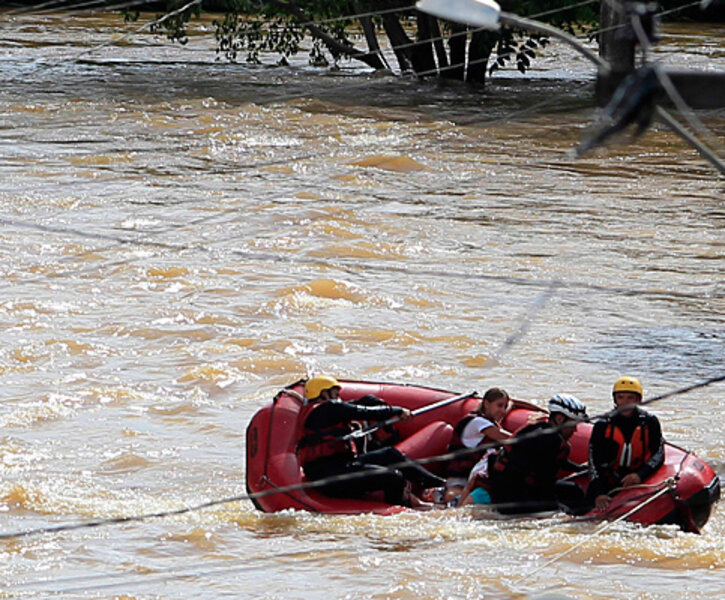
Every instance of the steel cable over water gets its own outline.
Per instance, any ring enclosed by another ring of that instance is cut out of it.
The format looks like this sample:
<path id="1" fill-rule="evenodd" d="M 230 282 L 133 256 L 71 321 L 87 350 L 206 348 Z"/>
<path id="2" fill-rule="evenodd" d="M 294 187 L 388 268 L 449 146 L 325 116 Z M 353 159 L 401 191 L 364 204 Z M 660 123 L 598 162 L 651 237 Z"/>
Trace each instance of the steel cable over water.
<path id="1" fill-rule="evenodd" d="M 153 26 L 159 24 L 201 2 L 201 0 L 194 0 L 174 11 L 170 12 L 155 20 L 145 24 L 133 31 L 126 34 L 118 39 L 103 43 L 86 50 L 71 58 L 48 65 L 41 65 L 46 68 L 58 66 L 67 62 L 76 62 L 80 58 L 97 50 L 126 40 L 133 35 Z M 304 27 L 313 25 L 317 26 L 333 22 L 406 11 L 416 8 L 412 5 L 405 7 L 347 15 L 344 17 L 340 17 L 294 24 L 297 26 Z M 580 3 L 529 15 L 526 18 L 533 19 L 543 16 L 548 16 L 590 4 L 599 0 L 584 0 Z M 395 50 L 406 49 L 424 43 L 447 40 L 445 36 L 440 36 L 396 46 Z M 445 68 L 457 68 L 489 61 L 489 57 L 468 62 L 464 61 L 450 65 Z M 468 28 L 465 32 L 453 33 L 451 37 L 485 30 L 485 28 Z M 292 96 L 278 96 L 270 102 L 284 101 L 301 97 L 297 94 Z M 669 14 L 693 5 L 686 4 L 654 15 Z M 415 74 L 421 77 L 438 74 L 438 68 L 425 72 Z M 498 55 L 499 56 L 509 56 L 514 51 Z M 603 30 L 597 30 L 587 35 L 594 35 Z M 302 158 L 307 158 L 315 155 L 306 155 Z M 628 25 L 624 24 L 615 27 L 623 27 Z M 367 86 L 367 81 L 363 85 Z"/>
<path id="2" fill-rule="evenodd" d="M 322 479 L 285 486 L 259 492 L 238 495 L 209 501 L 172 510 L 76 523 L 72 523 L 36 528 L 13 532 L 0 533 L 0 540 L 18 539 L 32 536 L 84 529 L 170 517 L 200 511 L 212 507 L 265 497 L 272 495 L 322 487 L 331 483 L 338 483 L 366 477 L 370 473 L 362 472 L 353 472 Z M 426 465 L 450 460 L 460 456 L 479 451 L 509 446 L 563 429 L 568 425 L 563 424 L 500 441 L 483 444 L 472 449 L 466 448 L 431 457 L 415 460 L 408 458 L 403 461 L 380 468 L 391 471 L 410 465 Z M 696 389 L 701 389 L 725 381 L 725 373 L 654 397 L 643 401 L 640 405 L 646 405 L 672 397 L 685 394 Z M 625 406 L 595 416 L 590 419 L 595 421 L 629 408 Z M 512 506 L 508 503 L 500 505 L 488 505 L 492 508 Z M 518 508 L 526 503 L 514 503 Z"/>
<path id="3" fill-rule="evenodd" d="M 507 338 L 500 349 L 499 356 L 512 347 L 523 335 L 528 328 L 531 318 L 532 312 L 540 310 L 551 295 L 551 290 L 546 290 L 533 304 L 531 308 L 524 314 L 518 332 Z M 186 508 L 178 509 L 169 513 L 168 516 L 185 513 L 206 508 L 220 504 L 226 504 L 232 501 L 228 499 L 225 501 L 214 501 L 197 506 L 192 509 Z M 341 475 L 323 480 L 319 480 L 309 487 L 318 487 L 334 481 L 346 480 L 359 478 L 361 474 L 355 473 L 351 473 L 352 477 Z M 119 523 L 151 519 L 167 515 L 163 513 L 155 513 L 152 515 L 145 515 L 141 517 L 130 517 L 113 519 L 109 522 Z M 304 489 L 308 486 L 301 487 L 297 486 L 293 490 L 277 487 L 273 493 L 285 493 L 299 489 Z M 262 497 L 270 494 L 254 494 L 252 495 L 245 495 L 247 499 Z M 391 465 L 388 469 L 396 469 L 397 465 Z M 408 458 L 404 464 L 410 464 L 411 462 Z M 65 530 L 67 526 L 59 526 L 63 528 L 58 530 Z M 72 529 L 78 528 L 74 526 L 68 526 Z M 4 539 L 1 534 L 0 539 Z"/>
<path id="4" fill-rule="evenodd" d="M 154 582 L 163 582 L 178 578 L 204 577 L 253 571 L 270 559 L 294 561 L 295 565 L 309 563 L 319 563 L 321 558 L 330 559 L 352 555 L 358 558 L 375 555 L 374 551 L 362 552 L 358 549 L 347 551 L 336 548 L 315 548 L 313 549 L 280 553 L 245 556 L 241 565 L 235 565 L 236 561 L 222 560 L 206 563 L 202 568 L 197 564 L 193 564 L 158 570 L 152 573 L 144 574 L 130 572 L 110 573 L 39 580 L 7 585 L 6 588 L 16 590 L 32 589 L 21 593 L 32 594 L 41 591 L 46 593 L 63 594 L 112 589 L 121 586 L 132 586 Z M 92 583 L 98 581 L 111 581 L 104 584 Z"/>
<path id="5" fill-rule="evenodd" d="M 59 234 L 66 234 L 81 238 L 116 241 L 119 245 L 141 246 L 174 251 L 198 251 L 212 254 L 219 253 L 239 257 L 249 261 L 254 261 L 334 268 L 353 275 L 359 272 L 372 272 L 399 273 L 416 276 L 430 276 L 444 278 L 501 282 L 524 287 L 547 288 L 554 286 L 559 289 L 580 290 L 628 296 L 645 296 L 664 299 L 681 298 L 689 299 L 720 298 L 721 294 L 716 293 L 709 296 L 698 293 L 681 292 L 670 290 L 610 286 L 557 279 L 551 280 L 467 272 L 403 266 L 399 267 L 357 260 L 340 259 L 336 261 L 310 258 L 297 258 L 261 252 L 249 252 L 241 250 L 219 250 L 205 244 L 175 244 L 161 241 L 130 239 L 110 234 L 93 233 L 77 229 L 55 227 L 0 217 L 0 224 L 7 226 Z M 0 290 L 26 282 L 6 282 L 0 283 Z M 27 281 L 33 284 L 54 277 L 44 275 Z M 130 259 L 110 263 L 114 265 L 141 259 Z M 95 266 L 79 272 L 93 272 L 99 267 Z M 716 292 L 719 282 L 713 282 L 713 286 Z M 69 273 L 62 273 L 56 277 L 65 277 Z"/>
<path id="6" fill-rule="evenodd" d="M 194 0 L 178 9 L 142 26 L 118 39 L 107 42 L 88 49 L 71 58 L 54 63 L 41 65 L 41 68 L 51 68 L 69 62 L 76 62 L 82 57 L 97 50 L 123 41 L 148 28 L 161 23 L 199 3 L 202 0 Z M 671 99 L 686 118 L 708 137 L 715 139 L 714 134 L 692 113 L 679 96 L 666 75 L 659 68 L 658 76 Z M 301 27 L 322 25 L 327 23 L 405 11 L 415 9 L 415 5 L 406 7 L 354 14 L 317 21 L 311 21 L 294 24 Z M 695 138 L 679 132 L 674 124 L 664 115 L 663 120 L 687 141 L 707 157 L 721 172 L 725 173 L 722 159 L 705 148 L 701 148 L 701 143 Z M 598 0 L 584 0 L 577 4 L 541 12 L 528 16 L 528 19 L 560 13 L 589 4 Z M 396 46 L 396 50 L 405 49 L 432 42 L 448 39 L 444 35 Z M 489 62 L 489 56 L 472 61 L 449 65 L 445 68 L 459 68 Z M 299 94 L 279 96 L 260 104 L 266 104 L 300 98 Z M 263 165 L 237 166 L 235 168 L 255 168 L 283 163 L 289 163 L 290 159 L 283 159 L 279 161 L 271 161 Z M 468 28 L 464 31 L 455 33 L 448 37 L 458 36 L 485 30 L 485 28 Z M 416 73 L 417 78 L 438 74 L 440 66 L 428 71 Z M 687 8 L 693 4 L 687 4 L 654 15 L 669 14 Z M 526 165 L 527 167 L 550 166 L 551 159 Z M 296 161 L 317 157 L 318 153 L 309 153 L 291 160 Z M 578 157 L 573 150 L 563 156 L 564 161 Z M 621 7 L 619 0 L 606 0 L 611 4 Z M 496 55 L 502 57 L 511 56 L 515 51 Z M 605 30 L 629 26 L 628 24 L 621 24 Z M 604 30 L 596 30 L 587 35 L 592 36 Z M 546 105 L 550 101 L 545 101 L 541 104 Z M 527 19 L 521 19 L 522 24 Z M 527 111 L 534 110 L 530 107 Z M 368 83 L 363 84 L 366 88 Z"/>
<path id="7" fill-rule="evenodd" d="M 81 13 L 89 11 L 75 9 L 85 6 L 99 4 L 108 0 L 92 0 L 75 4 L 65 5 L 62 0 L 52 0 L 38 6 L 21 8 L 9 11 L 5 14 L 14 16 L 28 14 L 41 14 L 54 11 L 75 12 Z M 290 26 L 298 28 L 305 28 L 309 26 L 321 26 L 331 23 L 364 18 L 381 16 L 415 10 L 415 4 L 409 6 L 350 14 L 345 16 L 304 22 L 291 22 Z M 405 49 L 417 46 L 423 43 L 442 41 L 476 32 L 485 31 L 487 28 L 480 28 L 468 27 L 464 32 L 455 32 L 448 36 L 436 36 L 422 40 L 396 46 L 395 49 Z M 599 2 L 601 0 L 582 0 L 581 2 L 528 15 L 525 18 L 534 19 L 557 14 Z M 592 30 L 578 36 L 581 40 L 592 40 L 597 34 L 627 27 L 629 24 L 620 24 L 609 27 Z M 658 12 L 653 16 L 665 16 L 701 4 L 701 0 L 696 0 L 674 8 Z M 125 3 L 98 7 L 106 10 L 117 10 L 147 3 L 147 0 L 130 0 Z M 465 64 L 451 64 L 449 68 L 465 66 Z M 505 53 L 500 56 L 506 56 L 512 53 Z"/>
<path id="8" fill-rule="evenodd" d="M 674 482 L 670 480 L 663 483 L 663 487 L 661 490 L 644 500 L 628 511 L 616 519 L 604 523 L 593 532 L 566 550 L 558 554 L 535 569 L 526 573 L 513 581 L 513 584 L 516 585 L 535 574 L 540 572 L 566 556 L 598 535 L 634 514 L 669 491 Z"/>
<path id="9" fill-rule="evenodd" d="M 125 243 L 125 242 L 124 241 L 124 243 Z"/>
<path id="10" fill-rule="evenodd" d="M 310 21 L 289 23 L 294 27 L 304 28 L 312 26 L 318 27 L 330 23 L 405 12 L 415 10 L 415 5 L 358 13 L 354 13 L 339 17 Z M 186 5 L 155 20 L 148 23 L 118 39 L 95 46 L 73 57 L 61 62 L 75 61 L 80 57 L 99 49 L 124 41 L 129 37 L 154 25 L 162 23 L 169 18 L 186 10 L 199 2 L 191 2 Z M 440 41 L 446 41 L 452 38 L 488 30 L 484 27 L 467 27 L 465 31 L 455 32 L 448 36 L 441 35 L 394 46 L 395 50 L 407 49 L 419 46 L 422 44 Z M 599 0 L 582 0 L 582 2 L 523 16 L 527 19 L 537 19 L 544 16 L 550 16 L 601 1 Z M 607 28 L 590 31 L 579 37 L 583 40 L 591 39 L 599 33 L 629 26 L 628 24 L 621 24 Z M 693 6 L 700 3 L 699 0 L 652 15 L 660 16 L 677 12 Z M 133 0 L 125 4 L 106 7 L 106 10 L 132 6 L 142 2 L 142 0 Z M 33 7 L 25 9 L 19 9 L 15 12 L 11 11 L 5 14 L 35 14 Z M 464 67 L 468 64 L 477 64 L 484 61 L 477 60 L 470 63 L 463 62 L 450 65 L 443 68 L 455 68 Z M 76 6 L 82 6 L 86 3 L 66 7 L 61 3 L 50 10 L 69 10 Z M 437 74 L 438 69 L 415 74 L 421 76 Z M 57 2 L 50 2 L 39 6 L 43 7 L 59 3 Z M 496 56 L 510 56 L 514 51 Z M 91 0 L 91 4 L 101 0 Z"/>
<path id="11" fill-rule="evenodd" d="M 5 12 L 4 15 L 13 17 L 29 15 L 38 15 L 51 14 L 57 12 L 80 14 L 96 13 L 102 11 L 106 12 L 126 9 L 145 4 L 149 4 L 148 0 L 128 0 L 124 2 L 114 4 L 108 0 L 87 0 L 75 3 L 67 4 L 62 0 L 51 0 L 51 1 L 32 6 L 22 7 Z"/>

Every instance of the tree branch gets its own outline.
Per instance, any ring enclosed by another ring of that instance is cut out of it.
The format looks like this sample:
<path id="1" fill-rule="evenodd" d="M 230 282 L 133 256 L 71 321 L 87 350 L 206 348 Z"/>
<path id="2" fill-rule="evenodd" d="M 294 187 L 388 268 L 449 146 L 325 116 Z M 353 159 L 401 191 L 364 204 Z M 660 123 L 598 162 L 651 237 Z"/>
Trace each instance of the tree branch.
<path id="1" fill-rule="evenodd" d="M 366 52 L 348 44 L 343 43 L 329 35 L 316 25 L 310 22 L 306 15 L 297 4 L 293 0 L 286 2 L 279 0 L 270 0 L 271 4 L 295 17 L 299 21 L 308 29 L 313 36 L 319 39 L 332 50 L 363 62 L 372 68 L 379 69 L 381 62 L 379 56 L 373 52 Z"/>

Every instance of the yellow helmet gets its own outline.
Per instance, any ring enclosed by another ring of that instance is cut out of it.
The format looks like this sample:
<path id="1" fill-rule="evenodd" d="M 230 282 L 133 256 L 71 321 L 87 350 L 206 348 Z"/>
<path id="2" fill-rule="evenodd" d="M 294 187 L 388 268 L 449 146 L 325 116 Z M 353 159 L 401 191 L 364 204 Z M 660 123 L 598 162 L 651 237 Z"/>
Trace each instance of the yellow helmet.
<path id="1" fill-rule="evenodd" d="M 318 375 L 308 380 L 305 384 L 305 394 L 308 400 L 314 400 L 318 398 L 323 391 L 336 387 L 340 388 L 340 384 L 334 377 L 327 375 Z"/>
<path id="2" fill-rule="evenodd" d="M 616 381 L 613 387 L 612 393 L 613 395 L 619 392 L 632 392 L 637 394 L 642 398 L 643 390 L 641 382 L 636 377 L 628 376 L 623 376 Z"/>

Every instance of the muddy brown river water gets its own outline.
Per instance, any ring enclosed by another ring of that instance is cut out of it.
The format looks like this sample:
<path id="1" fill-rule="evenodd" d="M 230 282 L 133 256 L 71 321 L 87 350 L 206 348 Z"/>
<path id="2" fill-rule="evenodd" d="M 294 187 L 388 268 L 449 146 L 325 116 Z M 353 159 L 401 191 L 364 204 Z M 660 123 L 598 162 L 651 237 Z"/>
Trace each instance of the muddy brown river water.
<path id="1" fill-rule="evenodd" d="M 391 76 L 378 77 L 345 62 L 339 71 L 310 68 L 301 56 L 286 68 L 215 63 L 210 21 L 201 22 L 183 49 L 144 33 L 78 56 L 132 28 L 110 15 L 4 13 L 0 18 L 0 532 L 177 509 L 244 493 L 245 424 L 281 387 L 311 373 L 431 385 L 458 391 L 501 385 L 520 398 L 542 403 L 555 392 L 576 393 L 596 415 L 610 408 L 610 385 L 621 372 L 640 375 L 649 397 L 723 374 L 725 355 L 725 181 L 686 144 L 660 125 L 630 144 L 614 145 L 575 161 L 569 153 L 596 120 L 591 67 L 564 48 L 552 44 L 527 79 L 505 71 L 484 92 Z M 596 536 L 594 526 L 553 519 L 496 521 L 467 510 L 383 517 L 262 514 L 245 500 L 173 517 L 0 541 L 0 598 L 250 598 L 297 599 L 718 598 L 725 587 L 725 516 L 718 506 L 701 535 L 621 523 Z M 725 385 L 718 384 L 653 404 L 669 441 L 693 450 L 724 476 Z M 656 58 L 682 68 L 724 69 L 723 27 L 681 24 L 668 27 Z M 723 148 L 725 113 L 698 114 Z M 578 543 L 578 549 L 538 573 L 536 568 Z M 529 329 L 509 347 L 505 341 L 526 325 Z"/>

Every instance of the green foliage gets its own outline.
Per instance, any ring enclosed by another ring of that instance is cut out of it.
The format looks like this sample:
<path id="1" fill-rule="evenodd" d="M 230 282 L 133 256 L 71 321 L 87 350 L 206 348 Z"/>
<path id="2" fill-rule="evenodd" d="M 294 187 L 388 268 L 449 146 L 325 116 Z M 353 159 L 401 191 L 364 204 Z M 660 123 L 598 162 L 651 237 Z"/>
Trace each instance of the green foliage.
<path id="1" fill-rule="evenodd" d="M 233 12 L 225 13 L 224 19 L 220 21 L 214 21 L 217 44 L 217 54 L 223 54 L 228 60 L 235 62 L 240 52 L 246 52 L 246 62 L 261 64 L 259 56 L 261 52 L 271 52 L 280 55 L 284 60 L 298 52 L 300 43 L 303 38 L 303 31 L 286 19 L 277 17 L 267 20 L 247 18 Z"/>
<path id="2" fill-rule="evenodd" d="M 164 33 L 169 40 L 178 42 L 182 45 L 188 43 L 188 37 L 186 27 L 189 21 L 193 17 L 199 17 L 201 13 L 201 3 L 195 4 L 176 14 L 171 15 L 188 3 L 188 0 L 167 0 L 166 9 L 166 13 L 157 15 L 156 20 L 151 26 L 150 31 L 153 33 Z"/>
<path id="3" fill-rule="evenodd" d="M 508 28 L 502 28 L 500 32 L 500 38 L 495 48 L 496 56 L 494 61 L 489 68 L 490 74 L 503 67 L 508 63 L 515 61 L 516 67 L 521 73 L 525 73 L 531 66 L 531 62 L 536 56 L 536 49 L 543 48 L 549 44 L 549 38 L 540 34 L 530 34 Z"/>
<path id="4" fill-rule="evenodd" d="M 568 10 L 560 10 L 569 4 L 579 4 L 573 0 L 516 0 L 509 12 L 548 23 L 573 35 L 580 31 L 594 30 L 598 25 L 599 19 L 599 3 L 594 3 L 582 6 L 574 6 Z M 549 38 L 542 34 L 502 27 L 500 31 L 500 39 L 495 48 L 496 56 L 494 61 L 489 68 L 490 74 L 510 63 L 515 63 L 516 67 L 521 73 L 525 73 L 530 67 L 532 62 L 536 57 L 536 50 L 549 44 Z"/>
<path id="5" fill-rule="evenodd" d="M 264 53 L 280 55 L 280 62 L 286 63 L 288 58 L 298 53 L 305 36 L 311 32 L 307 25 L 314 26 L 309 63 L 317 65 L 328 65 L 327 54 L 336 62 L 345 54 L 345 49 L 332 41 L 352 48 L 351 38 L 358 34 L 357 21 L 350 17 L 359 12 L 385 11 L 398 6 L 401 10 L 398 19 L 408 32 L 416 28 L 410 1 L 394 0 L 222 0 L 224 9 L 220 18 L 214 20 L 217 54 L 231 61 L 237 61 L 242 55 L 247 62 L 259 64 Z M 580 0 L 514 0 L 505 6 L 508 12 L 547 22 L 568 32 L 597 27 L 599 3 L 576 7 Z M 502 28 L 497 34 L 499 39 L 493 43 L 494 60 L 489 69 L 490 73 L 512 63 L 523 73 L 529 69 L 539 49 L 548 44 L 548 39 L 543 35 Z M 169 39 L 183 43 L 187 41 L 187 26 L 191 17 L 199 15 L 201 5 L 197 4 L 153 27 L 152 31 L 165 34 Z M 173 12 L 189 0 L 167 0 L 167 12 Z M 129 10 L 123 14 L 128 21 L 138 19 L 138 12 Z M 374 16 L 373 21 L 378 32 L 382 32 L 382 19 Z M 446 23 L 441 23 L 443 32 L 451 32 Z M 566 5 L 573 5 L 571 9 L 560 11 Z"/>
<path id="6" fill-rule="evenodd" d="M 125 22 L 136 22 L 140 15 L 140 11 L 136 9 L 121 9 L 120 12 L 123 17 Z"/>
<path id="7" fill-rule="evenodd" d="M 288 57 L 298 53 L 300 45 L 306 34 L 305 23 L 316 24 L 320 31 L 343 44 L 350 45 L 346 32 L 347 28 L 354 22 L 350 19 L 339 19 L 340 14 L 344 16 L 349 13 L 342 9 L 347 6 L 347 2 L 327 2 L 320 0 L 314 0 L 310 2 L 251 2 L 247 0 L 230 0 L 223 19 L 213 21 L 216 29 L 215 36 L 218 44 L 217 53 L 222 54 L 230 61 L 236 61 L 239 54 L 246 52 L 245 61 L 260 64 L 260 54 L 266 52 L 274 53 L 281 56 L 284 63 Z M 309 59 L 315 64 L 326 64 L 323 49 L 319 39 L 314 39 Z M 333 47 L 327 47 L 336 61 L 341 55 L 340 51 Z M 336 19 L 326 24 L 325 20 Z"/>

